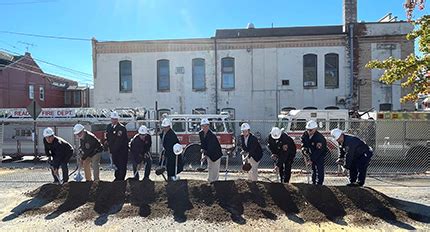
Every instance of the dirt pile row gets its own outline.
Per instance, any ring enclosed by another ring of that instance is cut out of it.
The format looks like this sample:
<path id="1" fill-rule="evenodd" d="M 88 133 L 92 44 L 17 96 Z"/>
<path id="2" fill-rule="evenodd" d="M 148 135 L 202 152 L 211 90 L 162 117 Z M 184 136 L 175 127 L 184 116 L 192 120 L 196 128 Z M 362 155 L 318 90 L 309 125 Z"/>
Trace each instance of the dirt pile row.
<path id="1" fill-rule="evenodd" d="M 306 184 L 287 184 L 263 182 L 250 182 L 243 180 L 216 182 L 210 185 L 206 182 L 194 180 L 182 180 L 174 182 L 168 182 L 138 181 L 130 179 L 126 181 L 114 182 L 70 182 L 61 186 L 50 184 L 45 185 L 27 194 L 35 199 L 43 199 L 44 205 L 51 203 L 57 205 L 55 210 L 45 217 L 50 220 L 65 212 L 76 210 L 80 212 L 77 221 L 90 220 L 98 217 L 114 214 L 118 217 L 124 217 L 138 216 L 148 218 L 172 217 L 178 222 L 183 222 L 187 220 L 198 219 L 213 222 L 233 221 L 240 224 L 244 224 L 250 219 L 260 219 L 277 220 L 280 216 L 285 215 L 291 220 L 298 223 L 313 222 L 317 223 L 331 221 L 340 224 L 366 225 L 375 224 L 382 221 L 402 225 L 407 228 L 407 222 L 414 220 L 426 223 L 430 222 L 428 215 L 408 211 L 396 200 L 388 197 L 370 188 L 359 188 L 339 186 L 317 186 Z"/>

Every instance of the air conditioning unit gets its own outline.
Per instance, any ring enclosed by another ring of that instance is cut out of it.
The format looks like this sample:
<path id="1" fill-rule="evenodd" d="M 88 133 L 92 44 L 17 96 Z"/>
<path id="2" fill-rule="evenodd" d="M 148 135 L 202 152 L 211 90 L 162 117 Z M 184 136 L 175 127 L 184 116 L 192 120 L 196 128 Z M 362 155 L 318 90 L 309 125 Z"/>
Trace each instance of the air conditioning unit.
<path id="1" fill-rule="evenodd" d="M 316 82 L 312 81 L 305 81 L 304 84 L 305 87 L 316 86 Z"/>
<path id="2" fill-rule="evenodd" d="M 347 104 L 346 103 L 346 97 L 344 96 L 336 96 L 336 104 L 341 105 Z"/>

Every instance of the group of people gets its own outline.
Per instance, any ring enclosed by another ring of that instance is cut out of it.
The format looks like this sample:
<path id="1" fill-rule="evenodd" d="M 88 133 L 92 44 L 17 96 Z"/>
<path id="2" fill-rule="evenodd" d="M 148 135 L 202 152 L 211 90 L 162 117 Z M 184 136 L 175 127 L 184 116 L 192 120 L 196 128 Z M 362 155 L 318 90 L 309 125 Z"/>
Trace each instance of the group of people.
<path id="1" fill-rule="evenodd" d="M 147 127 L 142 125 L 135 136 L 129 141 L 125 126 L 119 122 L 119 116 L 117 112 L 111 112 L 111 123 L 107 126 L 104 144 L 92 133 L 84 128 L 82 124 L 76 124 L 73 129 L 73 133 L 79 138 L 80 165 L 84 168 L 85 181 L 99 181 L 99 166 L 101 154 L 104 148 L 108 148 L 111 155 L 113 166 L 115 170 L 115 181 L 124 180 L 126 175 L 129 152 L 132 159 L 134 179 L 139 180 L 139 170 L 144 166 L 145 170 L 143 179 L 149 179 L 152 162 L 150 151 L 152 144 L 152 140 Z M 338 142 L 340 150 L 339 156 L 336 162 L 349 170 L 350 186 L 364 186 L 366 174 L 373 151 L 364 141 L 357 137 L 346 133 L 339 129 L 331 130 L 331 136 Z M 312 169 L 312 183 L 316 185 L 322 185 L 324 181 L 324 163 L 328 151 L 326 138 L 318 130 L 318 125 L 315 121 L 311 120 L 306 123 L 306 130 L 301 137 L 301 149 L 306 165 L 310 165 Z M 273 127 L 268 138 L 268 147 L 282 183 L 289 183 L 291 176 L 291 170 L 296 154 L 297 148 L 293 139 L 279 127 Z M 57 136 L 51 128 L 47 128 L 43 131 L 45 152 L 50 158 L 51 171 L 55 182 L 67 182 L 69 177 L 67 165 L 74 152 L 73 146 L 63 139 Z M 172 121 L 166 117 L 161 123 L 162 131 L 160 135 L 162 148 L 160 163 L 167 171 L 168 180 L 176 180 L 183 169 L 183 149 L 176 134 L 172 129 Z M 207 161 L 208 175 L 209 183 L 219 180 L 220 162 L 223 153 L 216 135 L 209 129 L 210 123 L 207 118 L 203 118 L 200 123 L 201 127 L 199 134 L 201 149 L 201 162 Z M 244 164 L 250 181 L 258 181 L 258 166 L 263 156 L 263 149 L 256 136 L 251 133 L 251 126 L 244 122 L 241 126 L 241 147 Z M 60 178 L 58 170 L 62 167 L 62 178 Z M 94 171 L 91 176 L 91 167 Z"/>

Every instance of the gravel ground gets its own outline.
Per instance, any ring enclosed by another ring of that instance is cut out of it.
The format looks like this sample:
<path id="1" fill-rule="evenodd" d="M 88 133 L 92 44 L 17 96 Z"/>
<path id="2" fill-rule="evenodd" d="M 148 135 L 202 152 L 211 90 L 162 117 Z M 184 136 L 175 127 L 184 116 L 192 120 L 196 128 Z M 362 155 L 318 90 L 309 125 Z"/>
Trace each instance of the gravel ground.
<path id="1" fill-rule="evenodd" d="M 247 223 L 238 223 L 231 220 L 223 220 L 215 221 L 205 220 L 200 217 L 191 218 L 180 224 L 171 212 L 166 214 L 160 213 L 153 217 L 145 217 L 139 216 L 139 207 L 127 201 L 123 203 L 122 207 L 111 212 L 106 211 L 95 202 L 88 201 L 84 204 L 76 203 L 73 210 L 57 215 L 55 213 L 64 201 L 58 199 L 48 203 L 36 201 L 25 193 L 32 191 L 47 183 L 52 181 L 48 169 L 44 167 L 31 168 L 26 163 L 19 167 L 0 168 L 0 219 L 0 231 L 34 231 L 69 230 L 115 231 L 124 230 L 128 231 L 145 229 L 158 230 L 230 230 L 236 231 L 255 230 L 303 230 L 307 231 L 324 230 L 334 231 L 341 230 L 395 230 L 414 229 L 426 231 L 430 230 L 430 222 L 419 222 L 412 220 L 399 224 L 381 220 L 376 223 L 362 223 L 358 225 L 350 223 L 353 218 L 344 217 L 345 222 L 336 221 L 306 222 L 294 216 L 275 211 L 276 219 L 269 217 L 263 218 L 250 217 L 246 207 L 243 217 Z M 368 177 L 367 186 L 388 196 L 396 199 L 396 206 L 415 212 L 419 212 L 430 215 L 430 175 L 411 175 L 403 176 Z M 206 180 L 206 173 L 187 172 L 181 174 L 181 180 Z M 328 176 L 326 183 L 331 186 L 340 186 L 348 182 L 345 176 Z M 292 177 L 293 186 L 302 186 L 298 183 L 307 183 L 306 175 L 297 174 Z M 101 179 L 110 182 L 113 178 L 113 172 L 105 166 L 101 172 Z M 276 181 L 276 176 L 269 173 L 260 175 L 263 182 Z M 245 177 L 244 173 L 229 173 L 227 180 L 237 180 Z M 151 174 L 151 179 L 155 181 L 156 186 L 164 184 L 162 178 Z M 20 215 L 14 214 L 12 210 L 18 211 L 26 208 L 33 208 L 39 206 Z M 168 207 L 152 208 L 153 213 L 164 212 Z M 201 214 L 211 213 L 211 209 L 203 208 Z M 129 170 L 128 177 L 132 175 Z M 192 200 L 193 205 L 197 204 Z M 321 193 L 316 191 L 316 195 Z"/>

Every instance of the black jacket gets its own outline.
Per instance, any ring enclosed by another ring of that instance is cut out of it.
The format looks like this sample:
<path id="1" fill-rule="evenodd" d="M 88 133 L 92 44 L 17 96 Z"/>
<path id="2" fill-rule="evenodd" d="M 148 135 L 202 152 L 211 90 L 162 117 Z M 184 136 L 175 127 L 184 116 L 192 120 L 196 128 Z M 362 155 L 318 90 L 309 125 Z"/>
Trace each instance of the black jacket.
<path id="1" fill-rule="evenodd" d="M 174 176 L 175 174 L 176 156 L 173 151 L 173 146 L 177 143 L 179 143 L 179 141 L 176 134 L 175 133 L 172 129 L 169 129 L 166 134 L 161 133 L 163 134 L 160 135 L 162 140 L 162 145 L 164 149 L 164 155 L 166 159 L 167 167 L 167 172 L 168 176 Z M 178 173 L 179 173 L 183 170 L 182 155 L 178 155 Z"/>
<path id="2" fill-rule="evenodd" d="M 325 138 L 320 132 L 316 131 L 312 137 L 313 138 L 310 138 L 308 133 L 306 130 L 301 137 L 302 146 L 308 149 L 310 153 L 310 160 L 314 162 L 321 159 L 324 159 L 328 151 L 326 139 Z"/>
<path id="3" fill-rule="evenodd" d="M 103 149 L 102 145 L 97 137 L 92 133 L 88 131 L 84 131 L 85 134 L 84 135 L 80 140 L 80 146 L 79 148 L 82 152 L 82 160 L 84 160 L 88 157 L 92 157 L 96 154 L 102 151 Z"/>
<path id="4" fill-rule="evenodd" d="M 108 124 L 106 131 L 106 137 L 110 151 L 113 154 L 124 152 L 128 152 L 128 142 L 127 131 L 125 127 L 120 123 L 118 123 L 114 128 L 112 124 Z"/>
<path id="5" fill-rule="evenodd" d="M 143 161 L 143 158 L 145 154 L 149 152 L 152 144 L 152 140 L 150 135 L 145 135 L 144 140 L 140 138 L 139 134 L 136 134 L 131 140 L 129 144 L 131 156 L 132 156 L 134 160 L 137 164 Z"/>
<path id="6" fill-rule="evenodd" d="M 344 134 L 344 140 L 342 144 L 340 146 L 340 151 L 339 158 L 345 158 L 346 163 L 345 167 L 349 169 L 354 161 L 364 156 L 365 157 L 369 159 L 373 156 L 373 153 L 368 145 L 363 141 L 359 138 L 355 136 L 347 134 Z"/>
<path id="7" fill-rule="evenodd" d="M 223 156 L 222 150 L 219 142 L 215 134 L 210 130 L 209 129 L 206 135 L 205 135 L 202 129 L 199 133 L 199 135 L 201 143 L 201 147 L 204 151 L 206 156 L 208 156 L 212 161 L 216 161 Z"/>
<path id="8" fill-rule="evenodd" d="M 48 157 L 52 157 L 52 161 L 51 165 L 56 169 L 58 169 L 61 163 L 68 162 L 72 156 L 73 154 L 73 146 L 69 143 L 60 137 L 55 136 L 53 141 L 52 143 L 48 143 L 45 138 L 43 139 L 45 151 L 45 153 Z"/>
<path id="9" fill-rule="evenodd" d="M 247 145 L 245 143 L 245 139 L 243 135 L 241 135 L 241 142 L 242 150 L 249 153 L 249 157 L 251 157 L 257 162 L 259 162 L 261 159 L 263 155 L 262 149 L 260 144 L 258 140 L 254 135 L 250 133 L 248 138 Z"/>
<path id="10" fill-rule="evenodd" d="M 281 137 L 278 139 L 274 140 L 270 134 L 268 137 L 268 147 L 272 154 L 274 154 L 278 156 L 278 160 L 282 161 L 289 160 L 293 160 L 296 154 L 296 146 L 293 139 L 285 133 L 282 133 Z M 282 145 L 286 145 L 288 146 L 287 151 L 284 151 L 282 147 L 284 146 Z"/>

